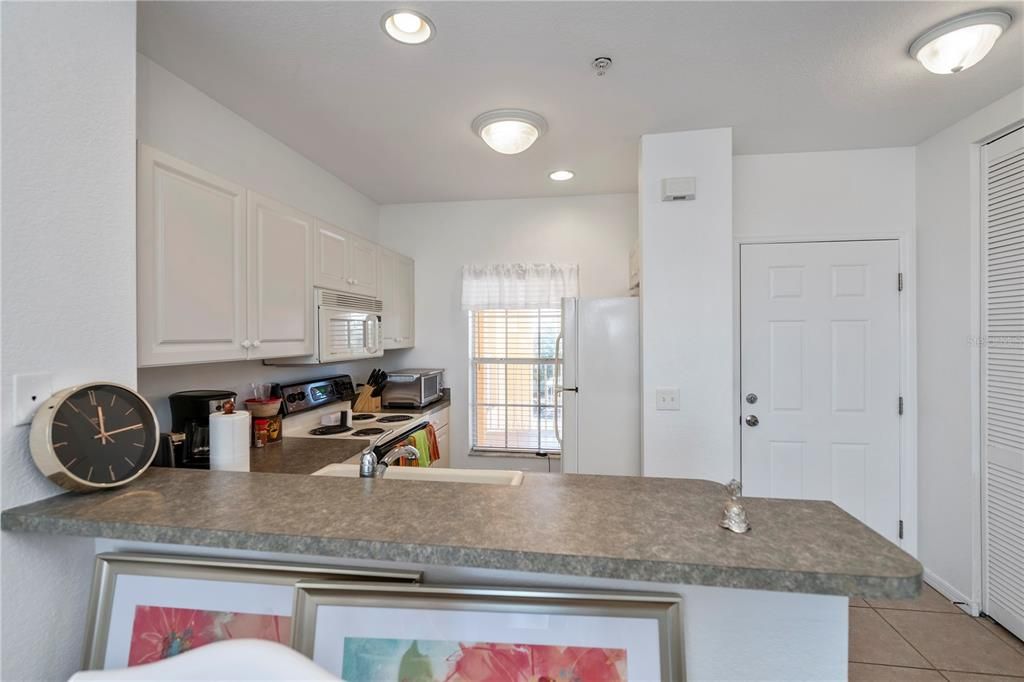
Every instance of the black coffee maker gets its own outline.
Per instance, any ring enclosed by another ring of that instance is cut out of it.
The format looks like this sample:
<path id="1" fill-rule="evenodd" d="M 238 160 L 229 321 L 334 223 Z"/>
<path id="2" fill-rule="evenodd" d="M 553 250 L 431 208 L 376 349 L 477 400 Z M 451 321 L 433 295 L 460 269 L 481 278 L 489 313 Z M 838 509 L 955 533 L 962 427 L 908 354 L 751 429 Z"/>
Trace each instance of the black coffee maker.
<path id="1" fill-rule="evenodd" d="M 182 468 L 209 469 L 210 460 L 209 418 L 211 413 L 222 411 L 225 402 L 236 399 L 237 394 L 231 391 L 221 390 L 188 390 L 169 395 L 172 433 L 163 435 L 160 452 L 153 464 Z"/>

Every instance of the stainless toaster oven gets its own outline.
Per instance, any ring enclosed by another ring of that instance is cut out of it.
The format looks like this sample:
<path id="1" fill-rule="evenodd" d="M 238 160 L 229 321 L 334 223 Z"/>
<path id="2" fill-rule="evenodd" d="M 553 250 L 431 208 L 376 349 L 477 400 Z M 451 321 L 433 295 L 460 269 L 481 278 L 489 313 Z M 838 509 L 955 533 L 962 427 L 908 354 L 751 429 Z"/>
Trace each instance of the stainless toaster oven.
<path id="1" fill-rule="evenodd" d="M 382 403 L 384 407 L 393 408 L 421 408 L 442 398 L 442 387 L 443 369 L 404 369 L 387 373 L 387 382 L 382 395 Z"/>

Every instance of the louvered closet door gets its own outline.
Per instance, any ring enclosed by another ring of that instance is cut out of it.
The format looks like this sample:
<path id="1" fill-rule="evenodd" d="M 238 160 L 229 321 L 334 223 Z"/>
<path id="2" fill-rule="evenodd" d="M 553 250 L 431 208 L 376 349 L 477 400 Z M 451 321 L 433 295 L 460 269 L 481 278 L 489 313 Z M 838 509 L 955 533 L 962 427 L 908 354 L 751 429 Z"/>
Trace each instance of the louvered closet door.
<path id="1" fill-rule="evenodd" d="M 986 338 L 983 346 L 984 526 L 984 610 L 1017 636 L 1024 638 L 1024 129 L 1020 129 L 984 146 L 984 257 L 983 332 Z"/>

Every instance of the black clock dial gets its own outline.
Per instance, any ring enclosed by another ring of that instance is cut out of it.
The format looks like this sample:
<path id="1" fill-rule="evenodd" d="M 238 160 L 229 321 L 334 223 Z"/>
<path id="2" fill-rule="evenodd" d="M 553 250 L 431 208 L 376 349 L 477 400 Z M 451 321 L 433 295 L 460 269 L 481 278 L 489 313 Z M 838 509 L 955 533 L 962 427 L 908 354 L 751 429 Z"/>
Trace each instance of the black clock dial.
<path id="1" fill-rule="evenodd" d="M 77 391 L 62 402 L 53 417 L 51 434 L 53 451 L 63 467 L 74 476 L 93 485 L 111 485 L 131 478 L 148 466 L 155 450 L 158 428 L 150 407 L 131 391 L 112 385 L 92 385 Z"/>

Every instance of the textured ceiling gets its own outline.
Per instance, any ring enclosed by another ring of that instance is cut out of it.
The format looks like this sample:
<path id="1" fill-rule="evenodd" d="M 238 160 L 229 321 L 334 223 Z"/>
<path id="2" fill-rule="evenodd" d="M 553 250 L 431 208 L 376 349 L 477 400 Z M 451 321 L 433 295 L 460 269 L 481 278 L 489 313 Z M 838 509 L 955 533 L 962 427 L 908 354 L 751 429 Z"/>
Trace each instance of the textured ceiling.
<path id="1" fill-rule="evenodd" d="M 983 5 L 965 2 L 653 2 L 414 2 L 408 5 L 426 13 L 438 27 L 435 39 L 419 47 L 392 42 L 379 28 L 380 17 L 392 2 L 140 2 L 139 51 L 379 202 L 387 203 L 636 191 L 638 138 L 643 133 L 732 126 L 736 154 L 786 152 L 912 145 L 1024 84 L 1024 2 L 1002 3 L 1017 19 L 984 62 L 957 76 L 932 75 L 906 55 L 907 46 L 920 33 L 938 22 Z M 529 151 L 515 157 L 493 153 L 468 129 L 473 117 L 487 109 L 523 107 L 544 114 L 551 128 Z M 564 166 L 578 172 L 575 181 L 556 185 L 546 178 L 547 171 Z M 615 59 L 609 74 L 599 78 L 591 72 L 590 60 L 603 54 Z"/>

